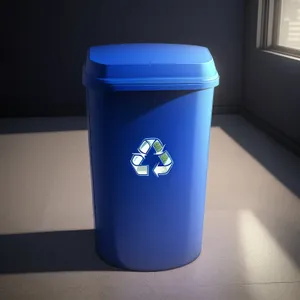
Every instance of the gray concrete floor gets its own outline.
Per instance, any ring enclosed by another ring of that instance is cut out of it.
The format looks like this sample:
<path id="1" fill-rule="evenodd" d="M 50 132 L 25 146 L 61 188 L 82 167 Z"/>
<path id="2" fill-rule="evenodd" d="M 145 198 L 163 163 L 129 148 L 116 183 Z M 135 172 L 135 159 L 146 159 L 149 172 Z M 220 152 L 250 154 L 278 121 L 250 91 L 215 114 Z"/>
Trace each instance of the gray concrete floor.
<path id="1" fill-rule="evenodd" d="M 190 265 L 175 270 L 153 273 L 141 273 L 118 271 L 101 262 L 94 253 L 92 201 L 91 194 L 87 134 L 86 130 L 73 130 L 68 121 L 50 121 L 50 126 L 42 120 L 10 122 L 0 121 L 0 132 L 10 132 L 0 135 L 0 300 L 80 299 L 127 300 L 144 299 L 167 299 L 268 300 L 275 299 L 300 300 L 300 160 L 238 116 L 215 116 L 211 132 L 211 144 L 204 240 L 204 249 L 200 258 Z M 77 120 L 75 129 L 81 129 L 82 121 Z"/>

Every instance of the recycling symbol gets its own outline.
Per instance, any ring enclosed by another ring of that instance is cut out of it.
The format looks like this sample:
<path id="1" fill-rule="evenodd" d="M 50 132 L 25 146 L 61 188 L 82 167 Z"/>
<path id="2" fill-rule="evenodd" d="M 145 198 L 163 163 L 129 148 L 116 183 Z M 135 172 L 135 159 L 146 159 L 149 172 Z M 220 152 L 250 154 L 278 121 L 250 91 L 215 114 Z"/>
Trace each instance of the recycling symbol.
<path id="1" fill-rule="evenodd" d="M 130 161 L 131 164 L 135 171 L 138 176 L 149 176 L 149 165 L 143 165 L 145 158 L 153 147 L 155 151 L 154 155 L 158 157 L 159 161 L 154 167 L 152 171 L 158 177 L 161 175 L 167 175 L 170 171 L 174 164 L 174 163 L 168 151 L 164 150 L 165 147 L 159 138 L 145 138 L 142 142 L 138 149 L 138 153 L 134 153 Z"/>

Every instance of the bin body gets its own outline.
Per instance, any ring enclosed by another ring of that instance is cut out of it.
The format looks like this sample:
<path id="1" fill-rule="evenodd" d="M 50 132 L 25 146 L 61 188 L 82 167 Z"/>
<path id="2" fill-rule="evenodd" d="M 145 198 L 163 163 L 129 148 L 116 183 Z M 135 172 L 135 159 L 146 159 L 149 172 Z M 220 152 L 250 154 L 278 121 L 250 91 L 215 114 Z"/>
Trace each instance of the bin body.
<path id="1" fill-rule="evenodd" d="M 121 268 L 140 271 L 152 271 L 169 269 L 184 265 L 196 259 L 201 253 L 207 174 L 210 130 L 214 88 L 218 83 L 218 76 L 213 62 L 209 56 L 202 58 L 209 53 L 206 48 L 194 46 L 174 45 L 136 44 L 138 45 L 117 45 L 97 47 L 90 50 L 84 72 L 84 83 L 87 87 L 87 100 L 89 127 L 89 139 L 91 163 L 97 251 L 103 260 L 110 264 Z M 210 71 L 214 76 L 192 76 L 197 70 L 207 75 L 203 69 L 204 64 L 210 64 Z M 199 57 L 186 58 L 186 52 L 190 53 L 190 47 Z M 96 64 L 95 68 L 89 67 L 90 61 Z M 109 60 L 104 54 L 110 49 Z M 97 51 L 97 60 L 91 54 Z M 173 57 L 174 63 L 170 63 L 172 54 L 178 57 Z M 198 64 L 201 68 L 188 68 Z M 105 77 L 101 72 L 104 64 Z M 175 75 L 184 73 L 185 77 Z M 98 65 L 102 65 L 99 72 Z M 114 70 L 108 68 L 113 65 Z M 189 58 L 191 63 L 186 63 Z"/>

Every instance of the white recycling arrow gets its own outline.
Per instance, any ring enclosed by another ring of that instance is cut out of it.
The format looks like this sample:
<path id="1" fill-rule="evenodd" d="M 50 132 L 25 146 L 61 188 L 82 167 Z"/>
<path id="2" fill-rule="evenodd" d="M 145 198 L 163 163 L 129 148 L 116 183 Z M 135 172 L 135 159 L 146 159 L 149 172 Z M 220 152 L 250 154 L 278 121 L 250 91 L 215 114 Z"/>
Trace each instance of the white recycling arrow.
<path id="1" fill-rule="evenodd" d="M 154 174 L 158 177 L 160 176 L 158 175 L 167 175 L 170 171 L 173 165 L 173 163 L 168 166 L 160 166 L 159 163 L 157 163 L 153 170 Z"/>
<path id="2" fill-rule="evenodd" d="M 134 154 L 132 158 L 131 163 L 137 174 L 141 176 L 148 176 L 149 174 L 149 167 L 146 165 L 142 165 L 142 161 L 143 162 L 145 158 L 146 157 L 141 154 Z"/>
<path id="3" fill-rule="evenodd" d="M 153 147 L 155 151 L 154 155 L 158 156 L 162 164 L 162 165 L 158 162 L 153 169 L 153 173 L 158 177 L 161 175 L 167 175 L 170 171 L 174 163 L 168 151 L 163 150 L 165 147 L 159 139 L 155 138 L 148 138 L 144 139 L 138 149 L 138 153 L 133 153 L 133 155 L 130 162 L 138 176 L 149 176 L 149 165 L 142 165 L 142 164 L 152 147 Z"/>
<path id="4" fill-rule="evenodd" d="M 139 152 L 144 154 L 147 155 L 147 154 L 150 150 L 151 149 L 153 144 L 155 141 L 155 139 L 145 139 L 141 144 L 139 148 L 138 149 Z"/>

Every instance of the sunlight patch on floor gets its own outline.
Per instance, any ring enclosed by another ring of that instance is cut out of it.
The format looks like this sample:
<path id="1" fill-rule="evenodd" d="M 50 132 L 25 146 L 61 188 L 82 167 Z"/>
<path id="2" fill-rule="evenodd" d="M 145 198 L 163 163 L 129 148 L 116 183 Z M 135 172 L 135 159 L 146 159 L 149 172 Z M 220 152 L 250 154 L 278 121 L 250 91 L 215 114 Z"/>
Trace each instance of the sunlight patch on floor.
<path id="1" fill-rule="evenodd" d="M 287 281 L 286 275 L 290 273 L 291 281 L 300 274 L 300 271 L 297 266 L 283 249 L 277 241 L 272 237 L 268 231 L 254 214 L 249 210 L 245 210 L 238 213 L 238 228 L 240 245 L 241 257 L 243 257 L 245 265 L 245 276 L 250 283 L 255 277 L 255 281 L 264 282 L 270 281 L 270 274 L 273 273 L 274 281 L 281 282 Z"/>

